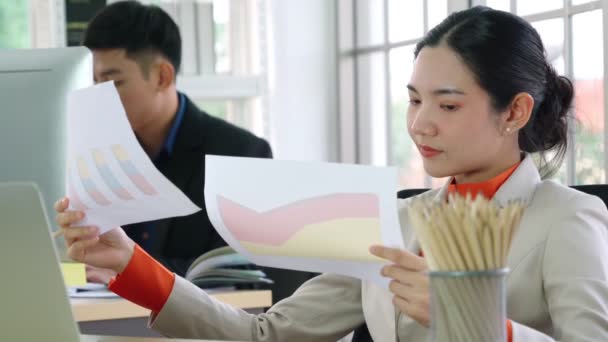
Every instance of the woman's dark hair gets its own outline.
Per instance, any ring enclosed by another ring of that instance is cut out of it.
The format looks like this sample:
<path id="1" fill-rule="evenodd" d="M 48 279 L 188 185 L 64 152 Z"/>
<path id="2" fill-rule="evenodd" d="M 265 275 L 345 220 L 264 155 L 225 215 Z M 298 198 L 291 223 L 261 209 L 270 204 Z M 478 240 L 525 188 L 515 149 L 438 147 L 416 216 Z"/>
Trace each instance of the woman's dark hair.
<path id="1" fill-rule="evenodd" d="M 83 45 L 92 50 L 97 49 L 125 49 L 127 56 L 137 61 L 146 75 L 148 68 L 147 61 L 150 54 L 159 54 L 168 59 L 175 69 L 176 75 L 179 70 L 181 61 L 181 39 L 179 30 L 176 24 L 165 11 L 155 5 L 144 5 L 136 1 L 120 1 L 109 5 L 96 14 L 88 26 L 84 34 Z"/>
<path id="2" fill-rule="evenodd" d="M 417 58 L 421 49 L 427 46 L 432 47 L 445 44 L 456 53 L 465 65 L 471 70 L 480 86 L 487 91 L 491 99 L 494 110 L 503 111 L 508 107 L 516 94 L 526 92 L 532 96 L 535 104 L 529 121 L 519 133 L 519 145 L 521 150 L 531 153 L 539 153 L 543 162 L 539 169 L 544 178 L 555 173 L 565 157 L 568 140 L 568 117 L 574 93 L 572 83 L 568 78 L 558 75 L 546 58 L 546 53 L 538 32 L 525 20 L 515 15 L 481 6 L 477 6 L 467 10 L 453 13 L 429 32 L 417 45 L 414 53 Z M 544 153 L 548 151 L 556 151 L 555 156 L 549 161 Z"/>

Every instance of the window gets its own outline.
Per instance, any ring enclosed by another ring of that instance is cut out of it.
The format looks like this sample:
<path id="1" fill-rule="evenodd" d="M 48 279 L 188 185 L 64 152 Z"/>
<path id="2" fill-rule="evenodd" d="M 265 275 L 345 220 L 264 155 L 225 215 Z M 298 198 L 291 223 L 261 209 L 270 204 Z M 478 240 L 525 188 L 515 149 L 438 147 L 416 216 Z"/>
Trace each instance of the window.
<path id="1" fill-rule="evenodd" d="M 607 115 L 604 104 L 606 100 L 604 75 L 605 71 L 604 40 L 606 29 L 602 19 L 603 13 L 606 9 L 601 1 L 568 0 L 528 1 L 523 0 L 513 1 L 487 0 L 486 5 L 500 9 L 518 13 L 531 22 L 542 38 L 550 61 L 559 73 L 567 76 L 573 81 L 575 90 L 573 133 L 570 140 L 571 145 L 564 163 L 558 173 L 556 179 L 565 184 L 586 184 L 605 183 L 607 170 L 606 145 L 606 132 L 604 126 Z"/>
<path id="2" fill-rule="evenodd" d="M 452 6 L 455 1 L 439 0 L 387 0 L 383 1 L 355 0 L 340 0 L 338 7 L 339 60 L 341 139 L 341 161 L 377 165 L 394 165 L 399 167 L 399 186 L 404 187 L 413 187 L 434 186 L 444 180 L 434 180 L 426 175 L 422 165 L 422 160 L 408 135 L 406 127 L 406 112 L 408 101 L 406 86 L 412 71 L 414 46 L 428 30 L 446 17 L 448 13 L 448 5 Z"/>
<path id="3" fill-rule="evenodd" d="M 26 48 L 30 47 L 29 18 L 29 3 L 26 1 L 2 1 L 0 4 L 0 49 L 11 48 Z"/>
<path id="4" fill-rule="evenodd" d="M 391 164 L 401 166 L 399 182 L 401 186 L 408 188 L 415 187 L 419 187 L 425 185 L 425 173 L 422 166 L 422 161 L 416 147 L 407 133 L 406 116 L 409 98 L 407 92 L 406 86 L 413 69 L 413 61 L 414 45 L 409 45 L 392 49 L 389 53 L 390 69 L 390 81 L 391 103 L 390 109 L 391 125 Z"/>
<path id="5" fill-rule="evenodd" d="M 267 92 L 266 77 L 266 34 L 265 28 L 267 0 L 140 0 L 141 3 L 158 5 L 170 14 L 180 28 L 182 36 L 182 66 L 177 82 L 178 89 L 184 92 L 204 110 L 252 131 L 259 136 L 269 136 L 267 106 L 265 96 Z M 23 1 L 0 1 L 0 48 L 38 48 L 61 47 L 66 45 L 65 16 L 65 7 L 64 0 L 25 0 Z M 109 4 L 118 0 L 108 0 Z"/>
<path id="6" fill-rule="evenodd" d="M 564 2 L 563 0 L 550 0 L 536 1 L 516 0 L 516 13 L 521 16 L 539 13 L 563 8 Z"/>
<path id="7" fill-rule="evenodd" d="M 426 187 L 442 185 L 443 180 L 432 179 L 425 174 L 420 157 L 407 134 L 406 121 L 407 93 L 405 87 L 412 71 L 413 48 L 426 32 L 453 11 L 469 7 L 469 1 L 414 0 L 410 1 L 388 0 L 381 1 L 353 0 L 339 0 L 338 5 L 339 81 L 341 132 L 341 161 L 346 162 L 398 166 L 400 170 L 399 186 L 404 187 Z M 569 77 L 574 83 L 576 97 L 572 111 L 573 121 L 570 143 L 566 158 L 555 179 L 565 184 L 582 184 L 605 183 L 608 161 L 605 148 L 607 134 L 604 127 L 607 117 L 606 108 L 605 65 L 608 61 L 603 44 L 608 25 L 602 20 L 605 10 L 603 1 L 567 0 L 529 1 L 524 0 L 473 0 L 470 5 L 484 5 L 521 15 L 536 28 L 544 42 L 548 58 L 558 73 Z"/>
<path id="8" fill-rule="evenodd" d="M 561 75 L 565 74 L 564 41 L 564 22 L 563 18 L 556 18 L 552 19 L 548 19 L 531 23 L 539 33 L 543 41 L 543 43 L 547 52 L 547 58 L 552 64 L 556 71 Z M 557 180 L 564 184 L 567 183 L 567 165 L 565 162 L 560 168 L 555 176 Z M 553 157 L 553 155 L 549 153 L 548 157 Z"/>
<path id="9" fill-rule="evenodd" d="M 0 48 L 45 48 L 65 46 L 65 27 L 64 2 L 60 0 L 24 0 L 20 1 L 0 1 Z"/>
<path id="10" fill-rule="evenodd" d="M 151 3 L 159 6 L 169 13 L 179 26 L 182 37 L 182 67 L 177 81 L 178 89 L 188 95 L 202 110 L 245 128 L 260 136 L 269 136 L 268 115 L 264 105 L 266 89 L 266 53 L 264 24 L 266 16 L 266 0 L 139 0 L 144 3 Z"/>

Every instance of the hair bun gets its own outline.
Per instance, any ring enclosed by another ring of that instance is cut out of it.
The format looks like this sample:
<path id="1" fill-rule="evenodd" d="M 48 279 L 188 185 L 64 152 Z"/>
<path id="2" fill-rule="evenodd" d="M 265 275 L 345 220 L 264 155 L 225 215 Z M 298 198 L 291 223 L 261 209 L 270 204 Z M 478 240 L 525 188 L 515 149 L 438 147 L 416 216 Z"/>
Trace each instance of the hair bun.
<path id="1" fill-rule="evenodd" d="M 520 146 L 522 150 L 530 153 L 547 151 L 559 148 L 563 143 L 568 141 L 568 124 L 571 107 L 574 95 L 573 83 L 566 77 L 558 75 L 552 66 L 548 65 L 546 75 L 544 96 L 541 102 L 532 114 L 534 118 L 531 123 L 531 125 L 527 125 L 520 137 Z M 557 167 L 561 162 L 565 156 L 566 148 L 557 149 L 558 154 L 554 158 L 555 165 L 550 164 L 544 166 L 542 171 L 552 170 L 557 172 Z"/>

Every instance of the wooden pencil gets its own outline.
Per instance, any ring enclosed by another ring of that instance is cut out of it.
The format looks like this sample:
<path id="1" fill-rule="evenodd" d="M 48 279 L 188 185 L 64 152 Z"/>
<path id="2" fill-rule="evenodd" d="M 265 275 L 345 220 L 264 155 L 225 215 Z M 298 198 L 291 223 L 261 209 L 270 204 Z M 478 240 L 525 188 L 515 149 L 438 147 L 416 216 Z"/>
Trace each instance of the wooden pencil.
<path id="1" fill-rule="evenodd" d="M 416 199 L 412 201 L 408 211 L 411 222 L 424 253 L 431 271 L 483 271 L 498 270 L 505 267 L 508 250 L 516 228 L 522 216 L 523 206 L 520 202 L 511 202 L 501 209 L 493 202 L 480 195 L 474 199 L 469 195 L 465 196 L 450 195 L 447 202 L 437 202 L 426 199 Z M 493 326 L 493 318 L 499 308 L 495 287 L 492 279 L 481 277 L 461 278 L 457 277 L 453 279 L 435 279 L 434 292 L 437 298 L 433 298 L 435 314 L 448 315 L 450 322 L 436 322 L 438 333 L 451 335 L 435 337 L 467 341 L 473 340 L 493 341 L 497 339 L 501 329 Z"/>

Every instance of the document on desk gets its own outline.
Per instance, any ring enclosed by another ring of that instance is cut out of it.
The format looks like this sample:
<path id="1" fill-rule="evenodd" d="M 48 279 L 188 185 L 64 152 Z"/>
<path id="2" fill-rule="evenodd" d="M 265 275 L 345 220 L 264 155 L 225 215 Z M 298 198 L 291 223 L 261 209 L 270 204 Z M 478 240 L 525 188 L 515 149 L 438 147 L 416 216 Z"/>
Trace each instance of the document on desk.
<path id="1" fill-rule="evenodd" d="M 68 294 L 70 298 L 118 298 L 119 296 L 113 292 L 111 292 L 105 284 L 89 283 L 85 283 L 84 285 L 78 286 L 71 286 L 67 287 Z"/>
<path id="2" fill-rule="evenodd" d="M 369 248 L 373 243 L 403 248 L 403 239 L 399 223 L 396 194 L 397 184 L 397 170 L 393 168 L 313 162 L 303 162 L 250 158 L 212 156 L 208 154 L 206 158 L 205 201 L 208 215 L 215 228 L 228 244 L 256 264 L 266 266 L 314 272 L 331 272 L 373 281 L 383 286 L 388 285 L 388 280 L 380 275 L 380 269 L 386 262 L 369 253 Z"/>
<path id="3" fill-rule="evenodd" d="M 155 220 L 169 217 L 189 215 L 199 210 L 183 193 L 159 172 L 140 145 L 129 123 L 118 93 L 112 81 L 73 91 L 68 99 L 66 192 L 70 200 L 70 209 L 85 211 L 86 215 L 83 224 L 95 224 L 104 232 L 118 226 L 132 223 Z"/>

